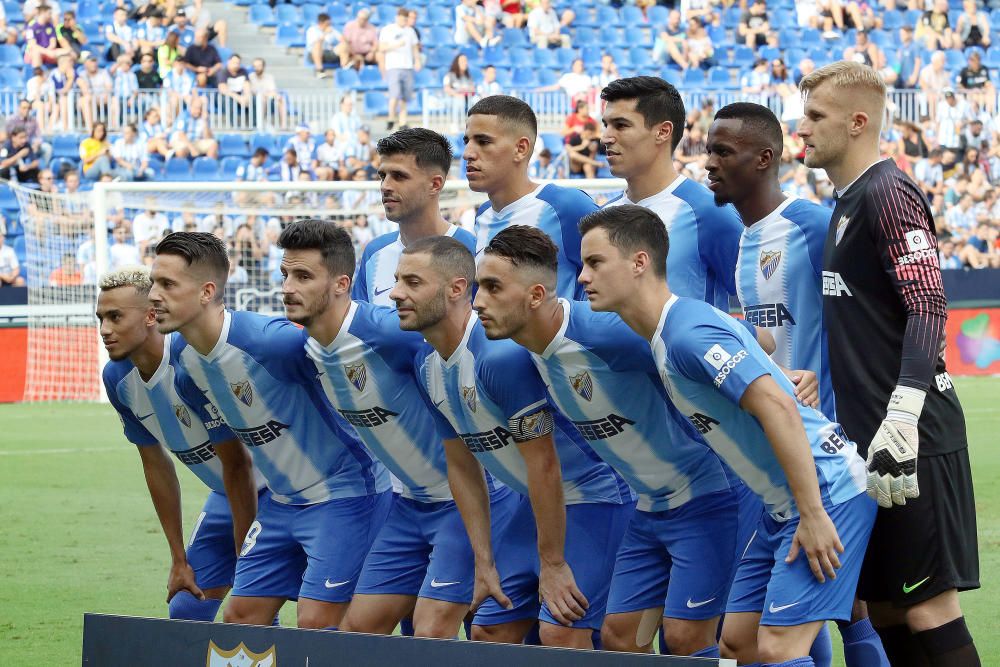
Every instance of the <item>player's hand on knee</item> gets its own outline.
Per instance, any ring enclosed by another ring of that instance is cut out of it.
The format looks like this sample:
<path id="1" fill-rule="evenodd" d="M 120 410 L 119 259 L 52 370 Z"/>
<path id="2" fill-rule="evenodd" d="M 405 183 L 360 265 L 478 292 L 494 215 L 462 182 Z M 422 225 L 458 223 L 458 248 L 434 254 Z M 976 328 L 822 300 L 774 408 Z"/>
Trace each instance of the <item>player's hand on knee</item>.
<path id="1" fill-rule="evenodd" d="M 197 585 L 194 571 L 188 563 L 186 561 L 172 564 L 168 579 L 168 586 L 167 603 L 169 603 L 177 593 L 186 590 L 199 600 L 205 600 L 205 596 L 201 589 Z"/>
<path id="2" fill-rule="evenodd" d="M 867 493 L 876 500 L 881 507 L 889 508 L 895 505 L 906 505 L 906 498 L 915 498 L 919 496 L 917 476 L 918 441 L 918 429 L 916 423 L 912 424 L 887 418 L 881 423 L 869 448 L 867 464 Z"/>
<path id="3" fill-rule="evenodd" d="M 512 609 L 513 605 L 510 599 L 503 593 L 498 572 L 494 563 L 484 564 L 476 563 L 473 598 L 470 609 L 474 612 L 487 598 L 492 597 L 505 609 Z"/>
<path id="4" fill-rule="evenodd" d="M 583 618 L 589 605 L 586 597 L 576 585 L 575 578 L 571 569 L 565 561 L 558 563 L 547 563 L 543 560 L 540 567 L 539 584 L 539 597 L 547 606 L 554 619 L 562 625 L 571 626 L 573 622 Z"/>
<path id="5" fill-rule="evenodd" d="M 836 570 L 842 566 L 838 556 L 845 551 L 833 522 L 824 510 L 817 514 L 801 516 L 785 562 L 792 563 L 798 556 L 800 550 L 805 552 L 811 570 L 815 578 L 822 583 L 828 578 L 836 579 Z"/>
<path id="6" fill-rule="evenodd" d="M 786 372 L 787 376 L 795 386 L 795 392 L 796 398 L 802 405 L 819 409 L 819 383 L 817 374 L 809 370 L 792 370 Z"/>

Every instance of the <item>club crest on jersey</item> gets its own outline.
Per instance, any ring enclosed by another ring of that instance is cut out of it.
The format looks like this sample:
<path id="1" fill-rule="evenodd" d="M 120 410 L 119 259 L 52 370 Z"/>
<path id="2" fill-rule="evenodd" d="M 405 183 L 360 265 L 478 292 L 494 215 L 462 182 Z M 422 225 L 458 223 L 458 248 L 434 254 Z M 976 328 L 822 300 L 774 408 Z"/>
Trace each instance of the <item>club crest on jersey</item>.
<path id="1" fill-rule="evenodd" d="M 186 407 L 182 404 L 173 405 L 174 413 L 178 420 L 186 427 L 191 428 L 191 421 L 189 413 Z"/>
<path id="2" fill-rule="evenodd" d="M 347 377 L 351 384 L 359 391 L 363 391 L 365 387 L 367 376 L 366 366 L 362 363 L 354 365 L 344 365 L 344 369 Z"/>
<path id="3" fill-rule="evenodd" d="M 569 377 L 572 388 L 583 398 L 587 401 L 591 401 L 593 385 L 591 377 L 587 371 L 585 371 L 577 375 Z"/>
<path id="4" fill-rule="evenodd" d="M 238 383 L 230 383 L 231 388 L 236 398 L 249 407 L 252 405 L 253 397 L 253 391 L 248 379 Z"/>
<path id="5" fill-rule="evenodd" d="M 851 219 L 845 215 L 840 218 L 837 224 L 835 235 L 835 245 L 838 245 L 842 238 Z"/>
<path id="6" fill-rule="evenodd" d="M 471 411 L 475 412 L 477 403 L 476 390 L 475 385 L 470 387 L 461 387 L 461 391 L 463 399 Z"/>
<path id="7" fill-rule="evenodd" d="M 760 269 L 766 280 L 769 280 L 776 270 L 780 262 L 782 255 L 781 250 L 769 251 L 762 250 L 760 255 L 759 262 Z"/>
<path id="8" fill-rule="evenodd" d="M 539 411 L 533 414 L 523 416 L 521 420 L 521 434 L 525 436 L 529 435 L 536 437 L 543 435 L 546 413 L 543 411 Z"/>

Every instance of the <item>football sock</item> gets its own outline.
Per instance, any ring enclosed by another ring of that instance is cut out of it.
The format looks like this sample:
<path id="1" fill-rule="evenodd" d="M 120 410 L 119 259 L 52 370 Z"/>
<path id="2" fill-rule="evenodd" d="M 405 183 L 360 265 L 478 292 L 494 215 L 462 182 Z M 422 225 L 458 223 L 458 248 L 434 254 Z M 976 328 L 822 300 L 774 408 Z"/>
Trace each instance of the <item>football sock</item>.
<path id="1" fill-rule="evenodd" d="M 691 657 L 695 657 L 720 658 L 720 651 L 718 645 L 711 645 L 713 646 L 706 647 L 698 651 L 691 654 Z"/>
<path id="2" fill-rule="evenodd" d="M 273 620 L 271 625 L 274 627 L 281 627 L 279 615 L 280 614 L 276 613 Z"/>
<path id="3" fill-rule="evenodd" d="M 188 620 L 213 622 L 223 600 L 213 599 L 200 600 L 187 591 L 181 591 L 174 596 L 169 604 L 169 619 Z"/>
<path id="4" fill-rule="evenodd" d="M 952 621 L 936 628 L 915 633 L 914 638 L 918 640 L 931 667 L 981 667 L 981 662 L 972 637 L 967 627 L 964 617 L 960 617 Z"/>
<path id="5" fill-rule="evenodd" d="M 758 663 L 763 667 L 814 667 L 815 663 L 811 657 L 807 656 L 779 663 Z"/>
<path id="6" fill-rule="evenodd" d="M 908 627 L 904 625 L 895 625 L 876 628 L 876 631 L 880 638 L 886 655 L 892 667 L 928 667 L 929 663 L 919 643 L 913 636 Z"/>
<path id="7" fill-rule="evenodd" d="M 810 649 L 809 654 L 813 661 L 816 667 L 831 667 L 833 655 L 832 644 L 828 626 L 825 622 L 820 628 L 819 632 Z"/>
<path id="8" fill-rule="evenodd" d="M 880 639 L 867 617 L 852 624 L 846 623 L 837 623 L 843 640 L 845 661 L 846 667 L 891 667 Z"/>
<path id="9" fill-rule="evenodd" d="M 670 653 L 669 648 L 666 641 L 665 634 L 663 627 L 661 622 L 661 624 L 658 631 L 659 643 L 660 648 L 659 653 L 662 655 L 669 655 Z"/>
<path id="10" fill-rule="evenodd" d="M 592 638 L 593 648 L 596 650 L 602 650 L 601 634 L 600 630 L 592 630 Z"/>
<path id="11" fill-rule="evenodd" d="M 400 623 L 400 634 L 404 636 L 408 636 L 410 637 L 414 636 L 414 628 L 412 616 L 409 616 L 402 619 Z"/>
<path id="12" fill-rule="evenodd" d="M 467 639 L 471 640 L 472 628 L 472 619 L 464 619 L 463 622 L 466 638 Z"/>
<path id="13" fill-rule="evenodd" d="M 540 624 L 536 621 L 528 632 L 522 644 L 529 645 L 541 646 L 542 644 L 540 637 Z"/>
<path id="14" fill-rule="evenodd" d="M 337 631 L 339 630 L 339 626 L 328 626 L 324 628 L 323 629 L 323 630 L 330 631 Z"/>

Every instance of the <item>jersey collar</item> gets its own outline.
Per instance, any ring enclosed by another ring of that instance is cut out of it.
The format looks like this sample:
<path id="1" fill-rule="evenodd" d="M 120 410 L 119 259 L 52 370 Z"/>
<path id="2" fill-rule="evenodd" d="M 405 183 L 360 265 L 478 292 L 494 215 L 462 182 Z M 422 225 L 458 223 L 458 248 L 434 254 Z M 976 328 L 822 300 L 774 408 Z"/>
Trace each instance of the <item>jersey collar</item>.
<path id="1" fill-rule="evenodd" d="M 664 304 L 656 330 L 651 340 L 651 342 L 661 338 L 666 319 L 669 311 L 678 299 L 677 294 L 672 294 L 668 301 Z"/>
<path id="2" fill-rule="evenodd" d="M 337 334 L 328 346 L 323 346 L 317 341 L 310 336 L 309 341 L 314 344 L 325 352 L 332 352 L 346 343 L 350 328 L 358 309 L 358 303 L 352 300 L 348 311 Z"/>
<path id="3" fill-rule="evenodd" d="M 193 350 L 198 354 L 209 361 L 219 358 L 228 342 L 228 337 L 231 325 L 232 317 L 232 311 L 225 309 L 223 324 L 218 341 L 210 352 L 206 355 L 201 355 L 197 350 Z"/>
<path id="4" fill-rule="evenodd" d="M 759 229 L 766 226 L 771 222 L 781 217 L 788 206 L 799 198 L 795 196 L 789 196 L 770 213 L 763 218 L 754 223 L 747 228 L 747 230 L 752 230 Z"/>
<path id="5" fill-rule="evenodd" d="M 151 389 L 157 385 L 163 377 L 170 364 L 170 348 L 172 337 L 172 333 L 168 333 L 163 336 L 163 352 L 160 363 L 154 373 L 150 378 L 148 382 L 143 379 L 137 368 L 135 370 L 136 374 L 143 386 L 147 389 Z"/>
<path id="6" fill-rule="evenodd" d="M 463 357 L 462 352 L 467 349 L 469 340 L 474 329 L 479 322 L 478 316 L 472 311 L 469 317 L 462 340 L 448 359 L 442 359 L 443 365 L 447 368 L 454 366 Z"/>
<path id="7" fill-rule="evenodd" d="M 518 209 L 527 201 L 535 199 L 545 186 L 545 184 L 539 184 L 534 190 L 509 204 L 499 211 L 493 209 L 495 215 L 500 216 Z"/>
<path id="8" fill-rule="evenodd" d="M 836 190 L 836 199 L 842 198 L 853 185 L 863 176 L 875 166 L 889 158 L 881 159 L 876 161 L 867 167 L 861 172 L 856 179 L 842 189 L 840 190 Z"/>
<path id="9" fill-rule="evenodd" d="M 637 205 L 648 207 L 649 204 L 655 202 L 655 200 L 663 196 L 672 194 L 687 178 L 687 177 L 679 173 L 678 175 L 667 187 L 662 190 L 639 201 L 634 202 L 628 197 L 627 190 L 623 197 L 627 202 Z"/>
<path id="10" fill-rule="evenodd" d="M 569 324 L 571 309 L 571 305 L 569 301 L 560 297 L 558 301 L 562 308 L 563 312 L 563 319 L 558 331 L 542 353 L 539 356 L 543 359 L 548 359 L 557 349 L 562 342 Z"/>

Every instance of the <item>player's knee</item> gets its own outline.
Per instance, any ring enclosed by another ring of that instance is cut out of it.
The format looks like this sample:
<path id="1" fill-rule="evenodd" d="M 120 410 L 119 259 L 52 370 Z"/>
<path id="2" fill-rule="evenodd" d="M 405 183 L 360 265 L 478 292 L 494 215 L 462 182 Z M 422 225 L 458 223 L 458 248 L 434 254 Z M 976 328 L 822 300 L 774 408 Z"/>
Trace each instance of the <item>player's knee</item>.
<path id="1" fill-rule="evenodd" d="M 757 662 L 757 649 L 755 637 L 745 637 L 733 632 L 726 632 L 724 628 L 723 634 L 719 640 L 719 647 L 721 658 L 734 659 L 742 664 L 747 664 Z"/>
<path id="2" fill-rule="evenodd" d="M 695 621 L 684 621 L 676 619 L 666 619 L 664 623 L 664 637 L 671 654 L 682 656 L 691 655 L 716 643 L 713 627 L 706 623 Z"/>
<path id="3" fill-rule="evenodd" d="M 452 639 L 458 636 L 458 627 L 461 621 L 457 621 L 444 617 L 439 616 L 426 619 L 422 619 L 414 622 L 414 636 L 418 637 L 448 639 Z"/>
<path id="4" fill-rule="evenodd" d="M 603 650 L 623 652 L 633 652 L 638 649 L 636 636 L 638 628 L 632 623 L 627 622 L 615 615 L 607 615 L 601 629 L 601 641 Z"/>
<path id="5" fill-rule="evenodd" d="M 499 624 L 495 625 L 472 625 L 472 640 L 477 641 L 499 643 L 519 643 L 523 640 L 523 636 L 516 637 L 511 624 Z"/>
<path id="6" fill-rule="evenodd" d="M 539 636 L 543 646 L 553 646 L 569 648 L 593 648 L 590 628 L 575 628 L 543 622 L 539 626 Z"/>
<path id="7" fill-rule="evenodd" d="M 223 613 L 223 619 L 225 623 L 240 624 L 255 624 L 257 615 L 251 602 L 239 597 L 233 597 L 226 606 Z"/>
<path id="8" fill-rule="evenodd" d="M 213 599 L 200 600 L 187 591 L 181 591 L 172 598 L 169 604 L 169 619 L 213 622 L 215 618 L 222 600 Z"/>

